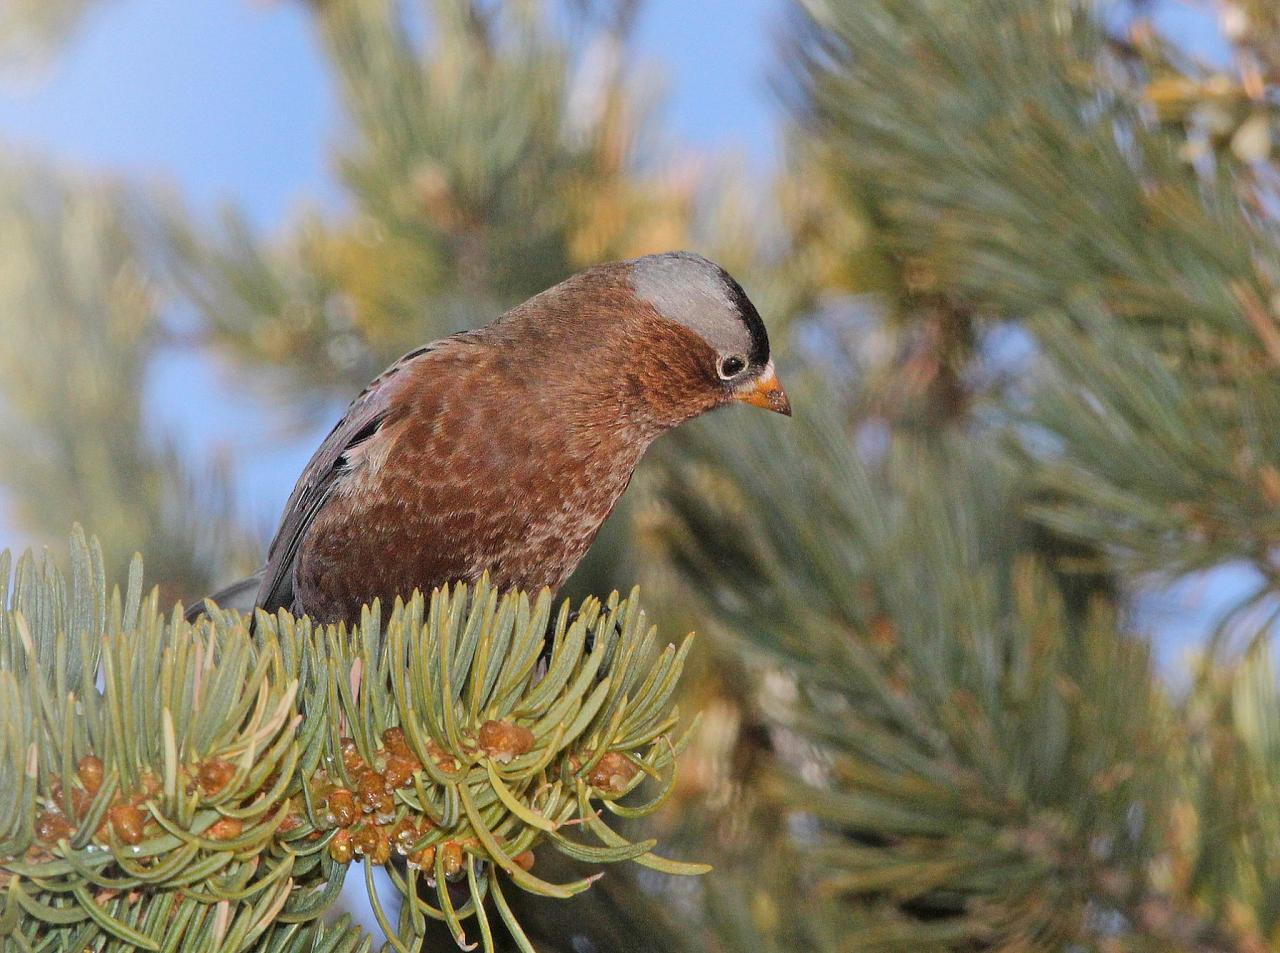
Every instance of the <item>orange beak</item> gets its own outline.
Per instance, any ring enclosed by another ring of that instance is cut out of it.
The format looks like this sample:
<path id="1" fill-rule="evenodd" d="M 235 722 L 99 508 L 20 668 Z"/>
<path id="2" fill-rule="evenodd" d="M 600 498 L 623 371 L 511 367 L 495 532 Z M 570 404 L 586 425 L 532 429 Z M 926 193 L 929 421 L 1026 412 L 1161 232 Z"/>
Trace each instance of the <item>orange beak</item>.
<path id="1" fill-rule="evenodd" d="M 756 379 L 736 391 L 733 400 L 763 408 L 788 416 L 792 415 L 791 404 L 770 362 Z"/>

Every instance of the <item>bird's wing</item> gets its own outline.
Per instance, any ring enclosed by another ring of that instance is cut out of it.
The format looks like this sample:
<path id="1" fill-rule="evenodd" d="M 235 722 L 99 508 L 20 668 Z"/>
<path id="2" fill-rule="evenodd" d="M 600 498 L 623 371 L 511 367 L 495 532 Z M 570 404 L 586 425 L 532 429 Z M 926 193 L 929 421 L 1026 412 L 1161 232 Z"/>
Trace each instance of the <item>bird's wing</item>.
<path id="1" fill-rule="evenodd" d="M 374 380 L 355 398 L 306 466 L 286 505 L 281 524 L 269 548 L 267 561 L 255 601 L 257 607 L 273 612 L 281 608 L 292 609 L 294 567 L 300 545 L 309 527 L 342 476 L 347 454 L 370 438 L 388 421 L 399 376 L 403 370 L 439 348 L 443 342 L 435 342 L 408 352 Z"/>

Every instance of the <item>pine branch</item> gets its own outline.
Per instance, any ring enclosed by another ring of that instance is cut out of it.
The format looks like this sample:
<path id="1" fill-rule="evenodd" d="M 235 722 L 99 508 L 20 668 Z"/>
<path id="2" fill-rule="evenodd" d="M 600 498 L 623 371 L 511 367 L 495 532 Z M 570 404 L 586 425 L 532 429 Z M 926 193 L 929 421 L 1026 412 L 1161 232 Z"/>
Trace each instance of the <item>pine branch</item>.
<path id="1" fill-rule="evenodd" d="M 1249 650 L 1236 662 L 1223 662 L 1207 656 L 1201 663 L 1187 707 L 1187 741 L 1181 748 L 1185 755 L 1178 818 L 1169 846 L 1169 873 L 1179 889 L 1198 895 L 1219 920 L 1231 923 L 1236 931 L 1250 938 L 1254 949 L 1268 948 L 1280 927 L 1280 888 L 1269 872 L 1280 856 L 1280 699 L 1272 652 L 1264 632 Z"/>
<path id="2" fill-rule="evenodd" d="M 787 433 L 759 430 L 732 436 L 742 455 L 708 429 L 686 447 L 686 467 L 666 487 L 661 528 L 681 577 L 727 640 L 748 639 L 761 670 L 759 693 L 775 743 L 757 790 L 792 819 L 766 854 L 795 858 L 799 868 L 778 892 L 810 890 L 825 901 L 797 926 L 818 950 L 939 950 L 1103 948 L 1109 936 L 1133 949 L 1247 950 L 1254 934 L 1235 915 L 1201 916 L 1201 886 L 1168 880 L 1169 844 L 1188 806 L 1176 795 L 1186 771 L 1177 757 L 1183 724 L 1152 669 L 1146 640 L 1125 629 L 1114 608 L 1097 598 L 1077 604 L 1033 555 L 1039 544 L 1021 514 L 1027 487 L 997 441 L 974 432 L 921 439 L 892 432 L 869 462 L 838 414 L 836 397 L 820 389 L 797 393 L 799 413 Z M 1257 837 L 1213 857 L 1215 870 L 1227 869 L 1265 843 Z M 752 866 L 746 866 L 733 911 L 753 911 Z M 726 886 L 723 861 L 714 886 Z"/>
<path id="3" fill-rule="evenodd" d="M 1213 168 L 1188 160 L 1183 131 L 1153 121 L 1150 102 L 1110 51 L 1109 35 L 1094 10 L 1066 4 L 997 0 L 947 9 L 926 0 L 881 0 L 870 4 L 814 1 L 796 76 L 805 113 L 837 180 L 874 199 L 884 249 L 910 265 L 917 281 L 980 320 L 1017 322 L 1035 334 L 1050 369 L 1048 387 L 1027 384 L 1038 400 L 1027 421 L 1040 431 L 1028 445 L 1046 473 L 1045 491 L 1059 502 L 1046 517 L 1055 529 L 1124 558 L 1133 569 L 1175 573 L 1245 557 L 1272 579 L 1279 451 L 1267 421 L 1280 409 L 1274 382 L 1273 307 L 1280 268 L 1276 223 L 1256 194 L 1257 178 L 1228 163 Z"/>
<path id="4" fill-rule="evenodd" d="M 629 842 L 606 825 L 599 811 L 635 818 L 654 811 L 673 790 L 678 713 L 670 703 L 690 642 L 659 650 L 635 598 L 584 601 L 572 622 L 566 603 L 555 617 L 548 661 L 540 663 L 552 610 L 550 595 L 499 594 L 484 582 L 396 604 L 384 626 L 376 602 L 356 629 L 313 627 L 307 619 L 259 614 L 253 634 L 238 614 L 217 610 L 195 626 L 159 609 L 158 593 L 143 594 L 140 560 L 135 560 L 126 592 L 107 594 L 101 549 L 76 531 L 69 583 L 52 563 L 23 556 L 10 579 L 9 556 L 0 561 L 0 815 L 0 936 L 23 949 L 101 949 L 310 950 L 322 934 L 317 920 L 332 903 L 353 863 L 362 861 L 374 911 L 396 950 L 412 949 L 431 919 L 444 921 L 461 945 L 469 932 L 491 951 L 498 919 L 519 939 L 523 935 L 506 898 L 513 886 L 545 898 L 567 898 L 586 890 L 599 875 L 553 884 L 533 871 L 535 848 L 591 864 L 632 860 L 665 873 L 699 873 L 706 867 L 658 858 L 652 841 Z M 372 884 L 377 865 L 385 866 L 402 899 L 398 923 L 391 923 Z M 323 935 L 343 950 L 366 943 L 347 926 Z M 650 776 L 660 782 L 657 795 L 638 804 L 623 801 Z M 423 899 L 422 885 L 435 889 L 436 902 Z"/>

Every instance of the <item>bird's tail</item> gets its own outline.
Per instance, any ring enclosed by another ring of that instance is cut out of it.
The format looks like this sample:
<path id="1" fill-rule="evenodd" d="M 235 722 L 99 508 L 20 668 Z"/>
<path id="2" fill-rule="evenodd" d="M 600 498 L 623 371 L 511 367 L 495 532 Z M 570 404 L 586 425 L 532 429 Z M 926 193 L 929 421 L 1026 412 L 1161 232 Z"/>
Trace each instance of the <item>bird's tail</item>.
<path id="1" fill-rule="evenodd" d="M 210 596 L 200 599 L 186 611 L 185 617 L 188 622 L 193 622 L 207 612 L 207 603 L 212 602 L 222 609 L 233 609 L 245 615 L 251 615 L 255 607 L 256 597 L 265 570 L 260 570 L 251 576 L 228 585 Z"/>

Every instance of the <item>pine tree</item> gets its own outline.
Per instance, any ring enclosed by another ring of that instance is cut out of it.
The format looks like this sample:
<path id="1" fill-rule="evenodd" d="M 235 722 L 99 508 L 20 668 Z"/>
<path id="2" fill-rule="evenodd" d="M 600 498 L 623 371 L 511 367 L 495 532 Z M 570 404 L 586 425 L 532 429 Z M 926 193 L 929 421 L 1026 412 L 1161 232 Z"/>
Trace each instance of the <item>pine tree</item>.
<path id="1" fill-rule="evenodd" d="M 1269 614 L 1242 617 L 1247 651 L 1220 645 L 1199 661 L 1186 697 L 1171 693 L 1149 657 L 1153 638 L 1130 601 L 1140 585 L 1239 560 L 1257 569 L 1257 605 L 1273 607 L 1275 361 L 1275 179 L 1267 145 L 1275 127 L 1275 18 L 1269 7 L 1231 6 L 1227 22 L 1236 57 L 1229 72 L 1208 75 L 1139 16 L 1067 3 L 811 0 L 795 26 L 787 97 L 818 202 L 807 255 L 853 298 L 796 326 L 809 376 L 789 435 L 759 433 L 749 446 L 702 431 L 663 491 L 657 536 L 728 650 L 749 646 L 765 738 L 754 784 L 759 826 L 739 831 L 740 864 L 704 887 L 722 895 L 705 913 L 739 949 L 1264 950 L 1277 942 L 1273 884 L 1276 680 L 1267 649 Z M 816 896 L 797 923 L 777 897 Z"/>
<path id="2" fill-rule="evenodd" d="M 589 19 L 583 35 L 566 38 L 553 22 L 550 5 L 528 2 L 500 5 L 458 0 L 434 0 L 419 7 L 391 0 L 319 0 L 312 4 L 316 28 L 336 77 L 347 127 L 335 164 L 352 210 L 311 213 L 275 238 L 260 238 L 232 211 L 220 241 L 186 230 L 177 272 L 202 313 L 209 342 L 242 363 L 269 372 L 273 396 L 315 401 L 318 388 L 346 398 L 411 346 L 486 321 L 590 263 L 681 244 L 687 238 L 695 183 L 643 159 L 650 146 L 642 79 L 628 61 L 625 33 L 630 16 Z"/>

